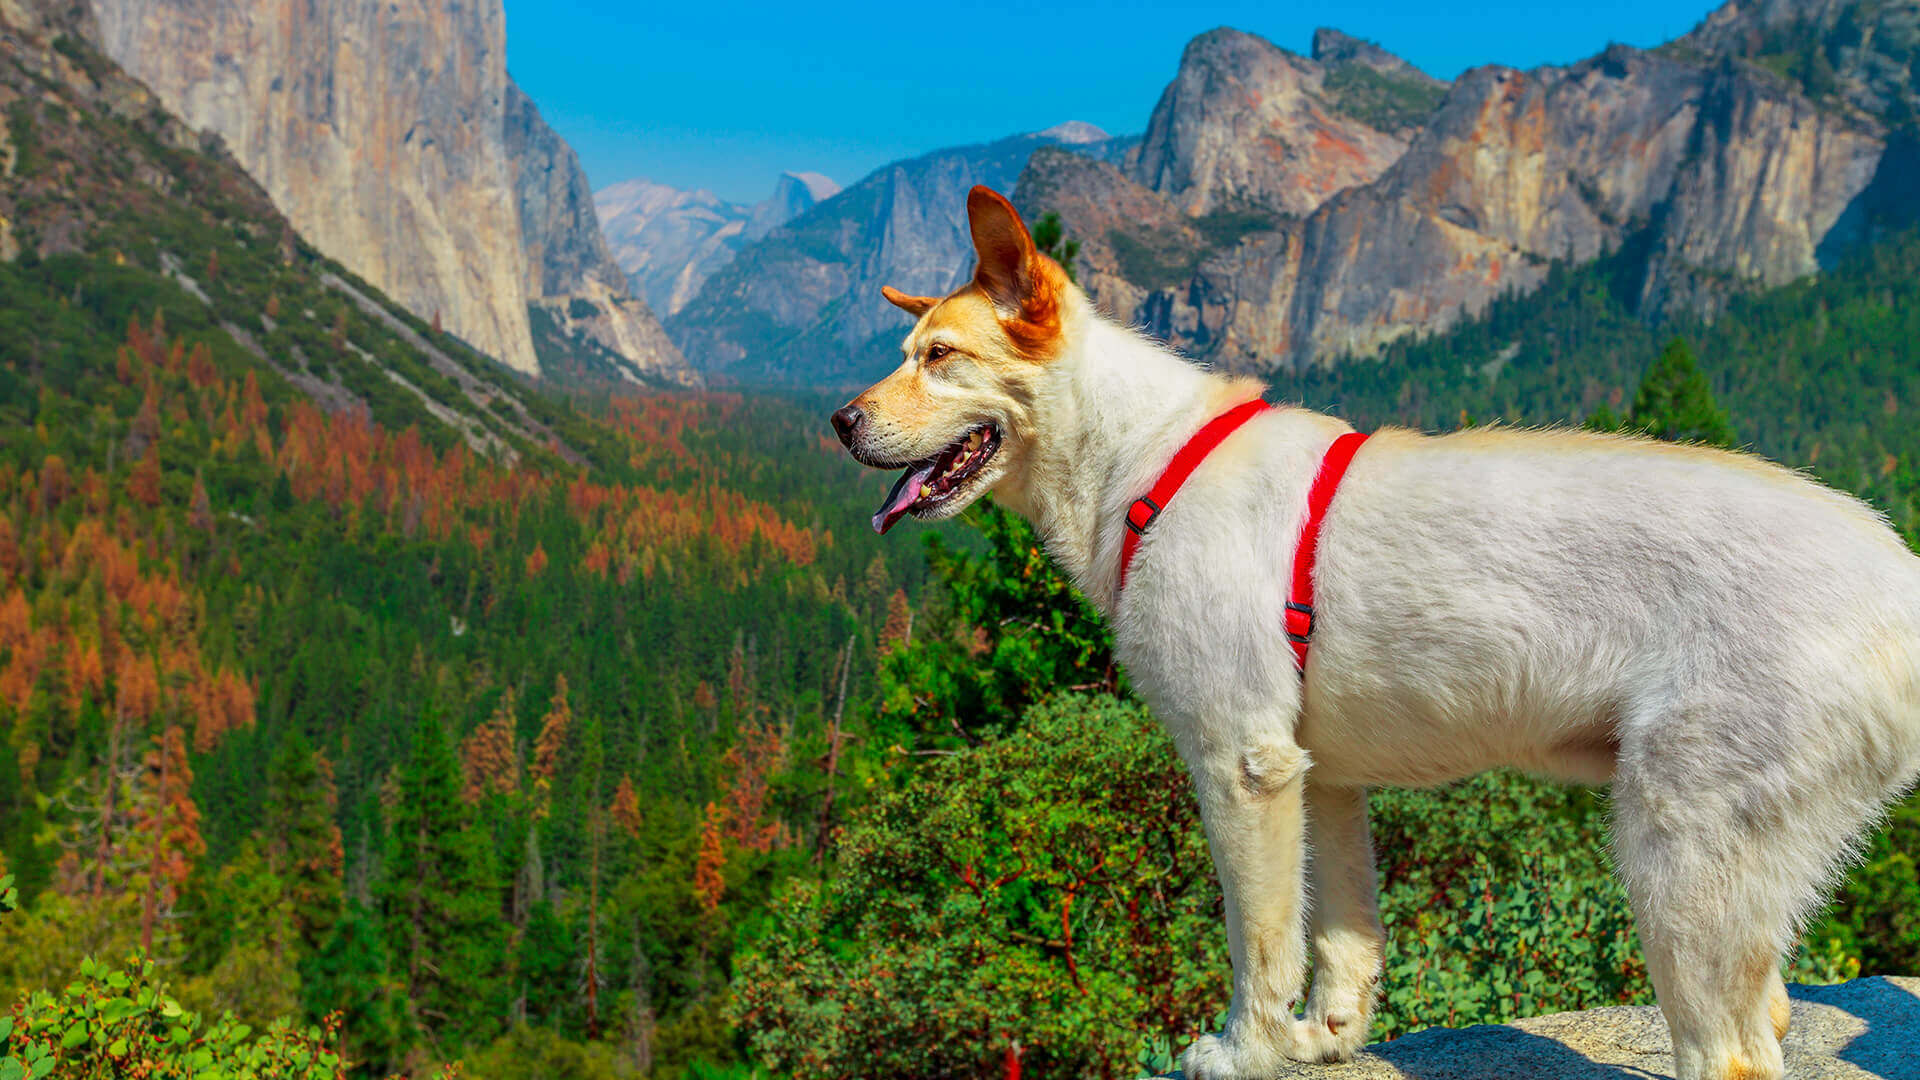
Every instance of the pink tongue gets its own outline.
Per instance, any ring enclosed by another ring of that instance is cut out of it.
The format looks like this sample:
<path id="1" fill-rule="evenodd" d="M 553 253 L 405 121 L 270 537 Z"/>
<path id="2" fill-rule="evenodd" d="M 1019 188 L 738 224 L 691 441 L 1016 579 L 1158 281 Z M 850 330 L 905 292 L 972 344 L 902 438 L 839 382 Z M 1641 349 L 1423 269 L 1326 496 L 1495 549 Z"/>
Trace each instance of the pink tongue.
<path id="1" fill-rule="evenodd" d="M 930 463 L 922 467 L 907 470 L 896 483 L 878 512 L 873 515 L 872 525 L 876 532 L 884 535 L 900 517 L 904 515 L 918 498 L 921 488 L 931 476 L 934 470 L 934 464 Z"/>

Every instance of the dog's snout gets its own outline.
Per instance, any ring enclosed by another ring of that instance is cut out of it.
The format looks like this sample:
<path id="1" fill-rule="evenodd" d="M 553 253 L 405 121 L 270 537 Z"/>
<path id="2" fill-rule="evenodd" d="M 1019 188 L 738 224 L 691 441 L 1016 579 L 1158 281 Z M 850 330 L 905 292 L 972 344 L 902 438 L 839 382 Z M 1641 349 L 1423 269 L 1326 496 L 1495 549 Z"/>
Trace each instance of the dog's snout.
<path id="1" fill-rule="evenodd" d="M 854 437 L 865 416 L 864 412 L 856 406 L 850 404 L 832 413 L 831 422 L 841 442 L 850 449 Z"/>

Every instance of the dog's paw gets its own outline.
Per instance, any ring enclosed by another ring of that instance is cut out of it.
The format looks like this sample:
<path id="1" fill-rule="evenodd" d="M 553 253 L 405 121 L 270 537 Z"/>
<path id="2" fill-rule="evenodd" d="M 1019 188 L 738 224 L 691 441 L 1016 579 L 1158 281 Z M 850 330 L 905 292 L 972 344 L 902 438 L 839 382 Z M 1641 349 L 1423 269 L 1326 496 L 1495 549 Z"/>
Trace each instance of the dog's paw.
<path id="1" fill-rule="evenodd" d="M 1340 1009 L 1319 1013 L 1310 1009 L 1308 1018 L 1300 1025 L 1301 1060 L 1323 1063 L 1347 1062 L 1365 1044 L 1370 1025 L 1370 1017 L 1357 1011 Z"/>
<path id="2" fill-rule="evenodd" d="M 1285 1037 L 1278 1041 L 1248 1039 L 1231 1031 L 1200 1036 L 1182 1055 L 1180 1065 L 1185 1080 L 1269 1080 L 1287 1059 L 1301 1060 L 1305 1049 L 1299 1042 L 1301 1024 L 1298 1020 L 1289 1022 Z"/>

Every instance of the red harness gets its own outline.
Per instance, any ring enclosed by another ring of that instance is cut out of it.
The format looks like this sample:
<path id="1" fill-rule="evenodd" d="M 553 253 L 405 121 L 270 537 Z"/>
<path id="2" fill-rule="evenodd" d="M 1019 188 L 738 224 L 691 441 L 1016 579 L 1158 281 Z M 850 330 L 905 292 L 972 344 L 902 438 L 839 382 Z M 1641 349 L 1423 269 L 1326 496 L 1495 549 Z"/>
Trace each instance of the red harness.
<path id="1" fill-rule="evenodd" d="M 1303 677 L 1314 625 L 1312 574 L 1324 515 L 1351 460 L 1367 436 L 1358 432 L 1348 432 L 1336 438 L 1325 454 L 1309 489 L 1307 512 L 1299 533 L 1284 621 L 1287 637 Z M 1257 398 L 1230 409 L 1209 421 L 1176 453 L 1147 495 L 1132 503 L 1127 514 L 1119 570 L 1119 585 L 1123 590 L 1139 542 L 1177 492 L 1208 455 L 1247 421 L 1272 407 Z"/>

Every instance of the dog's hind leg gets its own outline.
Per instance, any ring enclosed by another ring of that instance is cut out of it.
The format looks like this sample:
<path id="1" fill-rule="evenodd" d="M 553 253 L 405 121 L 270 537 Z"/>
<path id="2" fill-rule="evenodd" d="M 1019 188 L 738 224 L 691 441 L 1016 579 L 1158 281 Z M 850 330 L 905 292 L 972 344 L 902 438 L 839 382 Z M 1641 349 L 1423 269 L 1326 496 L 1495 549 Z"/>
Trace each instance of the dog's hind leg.
<path id="1" fill-rule="evenodd" d="M 1308 760 L 1304 751 L 1287 739 L 1270 736 L 1188 759 L 1225 904 L 1226 928 L 1233 969 L 1233 999 L 1224 1031 L 1200 1037 L 1183 1055 L 1181 1065 L 1187 1080 L 1245 1080 L 1272 1075 L 1286 1059 L 1300 1059 L 1311 1052 L 1293 1008 L 1305 976 L 1303 791 Z"/>
<path id="2" fill-rule="evenodd" d="M 1780 1080 L 1784 1070 L 1780 1040 L 1787 1015 L 1778 964 L 1808 895 L 1815 893 L 1827 870 L 1823 860 L 1807 858 L 1790 837 L 1798 833 L 1786 792 L 1767 799 L 1723 777 L 1682 785 L 1648 767 L 1625 768 L 1613 787 L 1615 855 L 1629 892 L 1652 983 L 1672 1035 L 1678 1080 Z"/>
<path id="3" fill-rule="evenodd" d="M 1369 835 L 1365 789 L 1316 783 L 1309 775 L 1305 794 L 1310 842 L 1311 915 L 1314 973 L 1306 1011 L 1305 1034 L 1320 1061 L 1346 1060 L 1367 1040 L 1385 939 L 1379 916 L 1373 852 Z"/>

